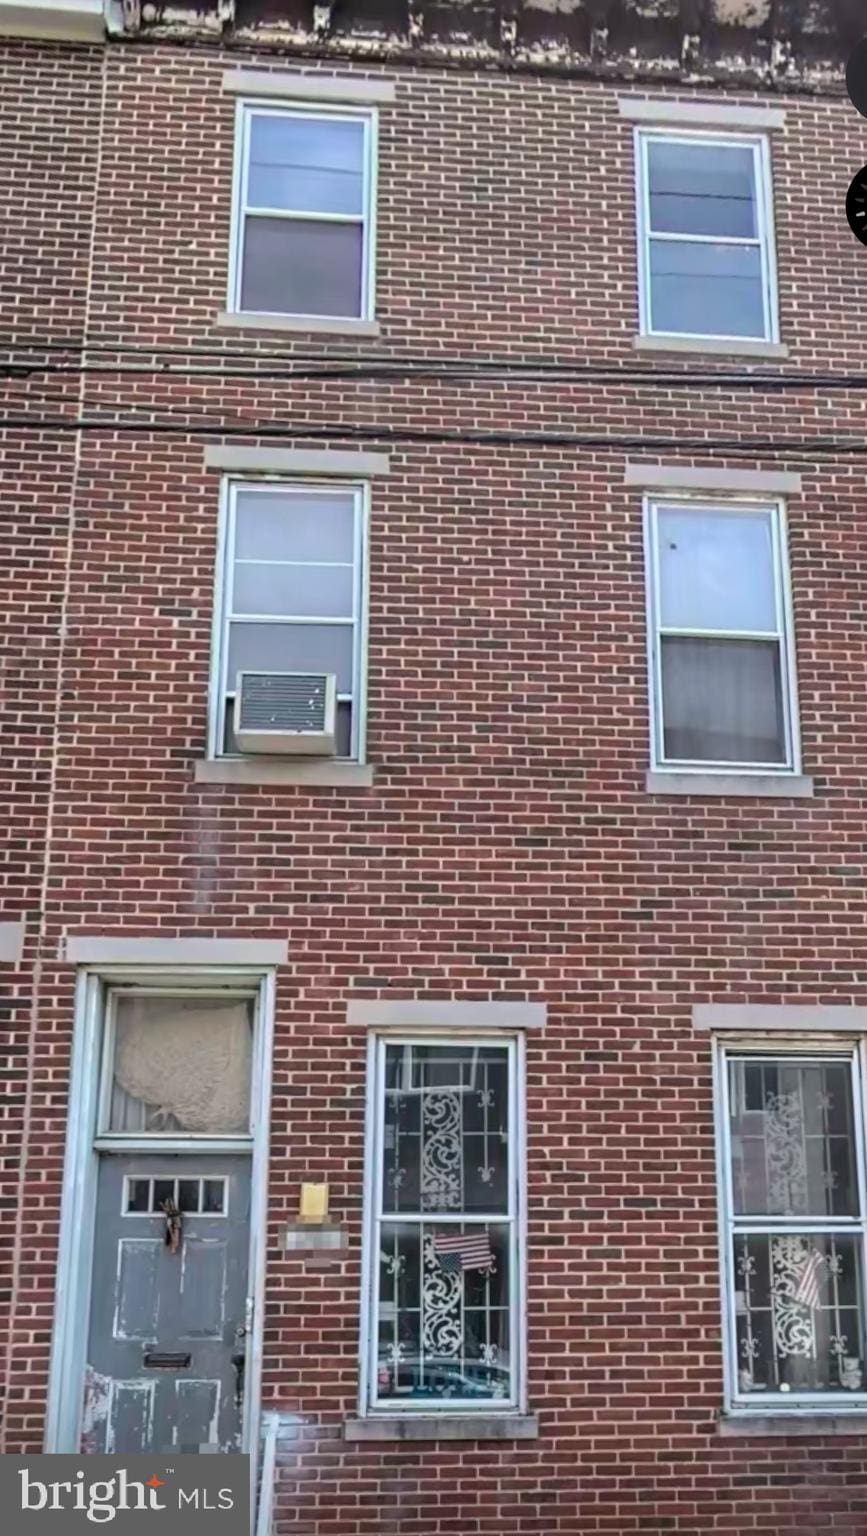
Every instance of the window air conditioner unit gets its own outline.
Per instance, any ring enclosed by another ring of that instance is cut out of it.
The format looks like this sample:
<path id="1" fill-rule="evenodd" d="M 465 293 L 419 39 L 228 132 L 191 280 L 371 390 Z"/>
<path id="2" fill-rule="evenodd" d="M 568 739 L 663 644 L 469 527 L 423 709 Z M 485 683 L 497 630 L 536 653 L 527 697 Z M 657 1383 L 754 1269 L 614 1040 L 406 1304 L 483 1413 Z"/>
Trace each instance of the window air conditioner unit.
<path id="1" fill-rule="evenodd" d="M 238 673 L 234 703 L 234 733 L 239 749 L 246 753 L 330 756 L 336 753 L 336 674 L 243 671 Z"/>

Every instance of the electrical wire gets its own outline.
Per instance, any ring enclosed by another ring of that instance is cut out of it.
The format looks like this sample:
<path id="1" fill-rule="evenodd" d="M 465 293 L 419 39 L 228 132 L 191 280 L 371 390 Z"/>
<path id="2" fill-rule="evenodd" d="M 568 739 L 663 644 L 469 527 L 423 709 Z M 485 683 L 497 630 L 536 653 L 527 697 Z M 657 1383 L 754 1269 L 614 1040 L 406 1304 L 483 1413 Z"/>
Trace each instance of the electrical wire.
<path id="1" fill-rule="evenodd" d="M 236 367 L 237 351 L 229 347 L 166 347 L 158 344 L 119 342 L 68 342 L 0 337 L 0 346 L 14 351 L 67 352 L 92 356 L 170 358 L 219 358 L 221 367 L 182 367 L 167 361 L 153 364 L 48 362 L 38 359 L 0 361 L 0 371 L 10 377 L 28 377 L 43 373 L 102 374 L 157 374 L 161 376 L 267 380 L 438 378 L 469 380 L 494 377 L 505 381 L 637 382 L 646 387 L 684 388 L 695 387 L 762 389 L 780 391 L 820 388 L 834 390 L 867 388 L 867 373 L 837 373 L 824 371 L 770 372 L 762 368 L 694 370 L 685 362 L 683 368 L 662 370 L 651 364 L 580 363 L 563 358 L 412 354 L 370 357 L 339 349 L 326 351 L 297 348 L 287 351 L 258 350 L 241 354 L 248 366 Z"/>
<path id="2" fill-rule="evenodd" d="M 867 440 L 826 438 L 798 439 L 748 437 L 707 439 L 673 435 L 625 435 L 544 430 L 510 430 L 348 425 L 344 423 L 306 423 L 295 426 L 287 423 L 188 421 L 146 421 L 113 417 L 60 417 L 52 419 L 0 415 L 0 429 L 69 432 L 111 432 L 147 435 L 250 437 L 285 441 L 329 439 L 372 443 L 458 445 L 486 447 L 542 447 L 658 451 L 676 450 L 698 456 L 722 453 L 732 457 L 788 459 L 811 459 L 818 455 L 867 457 Z"/>

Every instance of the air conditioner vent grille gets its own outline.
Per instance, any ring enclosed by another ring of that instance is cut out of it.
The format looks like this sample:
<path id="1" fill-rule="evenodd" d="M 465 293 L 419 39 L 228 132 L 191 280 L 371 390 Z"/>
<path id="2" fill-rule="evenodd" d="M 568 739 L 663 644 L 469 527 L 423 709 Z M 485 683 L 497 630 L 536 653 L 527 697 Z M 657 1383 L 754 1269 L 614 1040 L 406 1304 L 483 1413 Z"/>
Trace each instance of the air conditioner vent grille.
<path id="1" fill-rule="evenodd" d="M 240 725 L 243 730 L 269 730 L 323 731 L 326 727 L 326 709 L 327 679 L 323 674 L 259 674 L 246 672 L 241 697 Z"/>

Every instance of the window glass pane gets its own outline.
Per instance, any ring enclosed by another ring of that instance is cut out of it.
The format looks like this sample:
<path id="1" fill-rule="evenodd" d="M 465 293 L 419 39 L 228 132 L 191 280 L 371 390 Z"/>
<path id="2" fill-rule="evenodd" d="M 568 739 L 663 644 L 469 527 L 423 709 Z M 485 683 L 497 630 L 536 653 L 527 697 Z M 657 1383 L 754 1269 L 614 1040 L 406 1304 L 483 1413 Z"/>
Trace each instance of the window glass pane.
<path id="1" fill-rule="evenodd" d="M 361 216 L 363 210 L 364 182 L 364 125 L 362 121 L 345 121 L 323 118 L 254 114 L 250 121 L 250 142 L 247 196 L 248 206 L 313 213 L 330 213 Z"/>
<path id="2" fill-rule="evenodd" d="M 387 1046 L 383 1141 L 383 1207 L 386 1212 L 430 1212 L 506 1213 L 508 1209 L 509 1059 L 506 1047 L 426 1046 L 399 1044 Z"/>
<path id="3" fill-rule="evenodd" d="M 647 143 L 651 231 L 749 238 L 758 236 L 753 150 L 740 146 L 704 145 L 654 139 Z"/>
<path id="4" fill-rule="evenodd" d="M 126 1211 L 132 1213 L 147 1213 L 150 1209 L 150 1192 L 151 1188 L 149 1179 L 128 1179 L 127 1184 L 127 1196 Z"/>
<path id="5" fill-rule="evenodd" d="M 166 1203 L 175 1203 L 176 1187 L 174 1179 L 155 1179 L 153 1183 L 153 1195 L 152 1210 L 157 1211 L 164 1210 Z"/>
<path id="6" fill-rule="evenodd" d="M 295 315 L 362 317 L 363 229 L 360 224 L 331 223 L 248 215 L 245 221 L 241 295 L 241 310 Z"/>
<path id="7" fill-rule="evenodd" d="M 737 1380 L 740 1393 L 777 1391 L 807 1393 L 865 1390 L 865 1350 L 860 1238 L 841 1235 L 805 1234 L 742 1235 L 734 1238 L 734 1301 L 737 1342 Z"/>
<path id="8" fill-rule="evenodd" d="M 249 1128 L 252 1016 L 250 1004 L 244 1000 L 122 996 L 117 998 L 110 1130 L 152 1133 L 245 1133 Z"/>
<path id="9" fill-rule="evenodd" d="M 851 1066 L 846 1062 L 798 1062 L 781 1059 L 729 1059 L 730 1128 L 734 1211 L 738 1214 L 763 1214 L 785 1217 L 858 1216 L 859 1206 L 854 1145 Z"/>
<path id="10" fill-rule="evenodd" d="M 178 1208 L 183 1213 L 197 1213 L 199 1209 L 200 1183 L 198 1178 L 192 1179 L 178 1179 Z"/>
<path id="11" fill-rule="evenodd" d="M 298 492 L 262 492 L 238 490 L 235 501 L 235 555 L 236 559 L 341 562 L 352 563 L 354 556 L 354 497 L 351 493 L 329 495 Z"/>
<path id="12" fill-rule="evenodd" d="M 767 513 L 732 513 L 664 507 L 658 512 L 658 549 L 661 621 L 663 627 L 736 632 L 749 631 L 777 631 L 774 559 L 771 518 Z"/>
<path id="13" fill-rule="evenodd" d="M 703 336 L 717 335 L 760 339 L 765 337 L 764 292 L 759 248 L 755 246 L 730 246 L 707 243 L 696 244 L 677 240 L 650 240 L 651 305 L 652 331 Z"/>
<path id="14" fill-rule="evenodd" d="M 225 1189 L 226 1181 L 222 1178 L 216 1179 L 207 1179 L 203 1181 L 203 1192 L 204 1190 L 202 1209 L 204 1213 L 221 1214 L 225 1211 Z"/>
<path id="15" fill-rule="evenodd" d="M 232 610 L 239 613 L 352 618 L 354 589 L 353 568 L 344 566 L 278 565 L 262 562 L 248 562 L 235 564 L 232 604 Z"/>
<path id="16" fill-rule="evenodd" d="M 664 748 L 665 760 L 750 764 L 785 764 L 786 753 L 780 655 L 778 642 L 704 639 L 664 636 L 661 642 Z"/>
<path id="17" fill-rule="evenodd" d="M 378 1400 L 509 1399 L 510 1392 L 509 1308 L 510 1296 L 509 1228 L 505 1225 L 481 1224 L 416 1225 L 387 1222 L 381 1228 L 377 1374 Z M 454 1242 L 462 1237 L 475 1239 L 473 1249 L 464 1256 L 439 1249 L 437 1240 L 447 1236 Z"/>
<path id="18" fill-rule="evenodd" d="M 238 670 L 336 672 L 338 692 L 350 692 L 352 684 L 353 631 L 352 625 L 335 625 L 252 623 L 237 622 L 230 625 L 230 635 L 227 679 L 233 690 Z"/>

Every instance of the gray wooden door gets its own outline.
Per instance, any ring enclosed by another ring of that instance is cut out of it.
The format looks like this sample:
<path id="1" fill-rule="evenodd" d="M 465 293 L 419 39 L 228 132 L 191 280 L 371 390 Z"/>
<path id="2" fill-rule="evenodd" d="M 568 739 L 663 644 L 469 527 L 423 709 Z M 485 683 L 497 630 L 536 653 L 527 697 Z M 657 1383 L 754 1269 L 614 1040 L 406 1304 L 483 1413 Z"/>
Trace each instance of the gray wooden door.
<path id="1" fill-rule="evenodd" d="M 249 1233 L 250 1159 L 227 1156 L 112 1154 L 100 1157 L 81 1451 L 95 1453 L 240 1451 Z M 174 1251 L 167 1239 L 167 1219 L 161 1207 L 169 1199 L 181 1212 Z"/>

